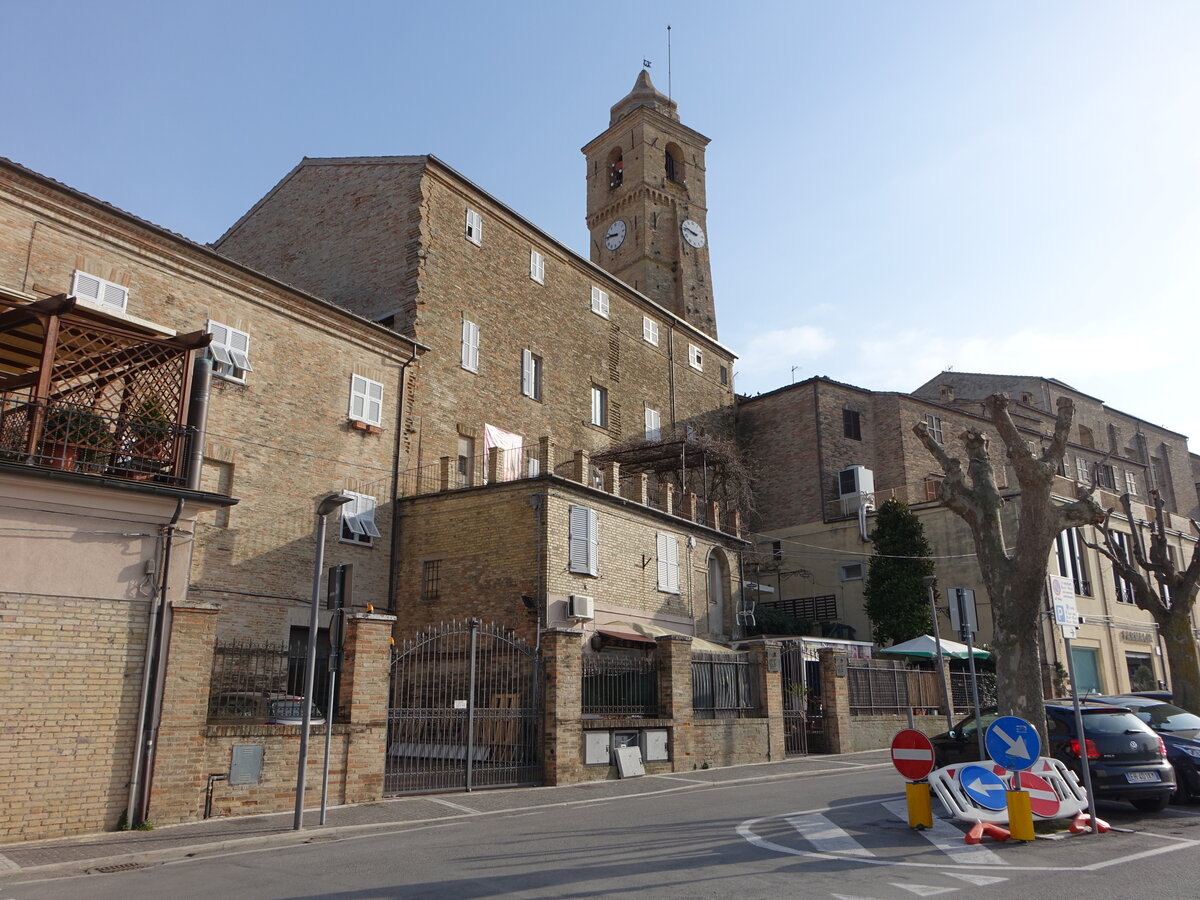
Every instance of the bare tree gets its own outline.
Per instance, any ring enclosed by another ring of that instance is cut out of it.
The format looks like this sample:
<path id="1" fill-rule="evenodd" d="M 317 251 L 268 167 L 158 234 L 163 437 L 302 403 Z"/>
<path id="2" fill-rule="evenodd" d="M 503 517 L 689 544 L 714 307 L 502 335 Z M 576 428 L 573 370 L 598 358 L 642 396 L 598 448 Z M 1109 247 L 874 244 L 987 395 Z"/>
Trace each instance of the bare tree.
<path id="1" fill-rule="evenodd" d="M 1200 708 L 1200 651 L 1194 634 L 1192 614 L 1200 580 L 1200 543 L 1196 543 L 1187 569 L 1180 570 L 1168 553 L 1167 524 L 1163 498 L 1156 490 L 1150 494 L 1155 510 L 1154 521 L 1146 523 L 1151 531 L 1148 553 L 1143 543 L 1142 530 L 1134 516 L 1130 494 L 1126 493 L 1119 498 L 1131 531 L 1128 542 L 1132 554 L 1132 561 L 1115 535 L 1122 534 L 1111 527 L 1111 508 L 1101 529 L 1103 545 L 1085 542 L 1111 561 L 1117 573 L 1131 588 L 1134 601 L 1139 608 L 1150 613 L 1156 622 L 1165 645 L 1175 704 L 1192 711 Z M 1199 537 L 1200 527 L 1195 520 L 1189 521 Z"/>
<path id="2" fill-rule="evenodd" d="M 1014 548 L 1010 554 L 1002 519 L 1003 498 L 998 490 L 989 453 L 989 435 L 971 426 L 960 436 L 968 454 L 965 474 L 961 459 L 949 456 L 921 422 L 912 429 L 946 474 L 941 493 L 945 505 L 964 520 L 970 528 L 983 581 L 993 608 L 998 704 L 1001 712 L 1024 717 L 1045 734 L 1045 718 L 1041 671 L 1040 621 L 1047 564 L 1056 536 L 1066 528 L 1102 523 L 1105 513 L 1092 497 L 1090 488 L 1082 487 L 1083 495 L 1073 502 L 1060 504 L 1051 498 L 1054 479 L 1065 451 L 1074 413 L 1073 403 L 1067 398 L 1058 398 L 1054 436 L 1038 457 L 1034 455 L 1011 419 L 1006 396 L 995 393 L 984 401 L 988 416 L 1003 441 L 1021 491 Z"/>

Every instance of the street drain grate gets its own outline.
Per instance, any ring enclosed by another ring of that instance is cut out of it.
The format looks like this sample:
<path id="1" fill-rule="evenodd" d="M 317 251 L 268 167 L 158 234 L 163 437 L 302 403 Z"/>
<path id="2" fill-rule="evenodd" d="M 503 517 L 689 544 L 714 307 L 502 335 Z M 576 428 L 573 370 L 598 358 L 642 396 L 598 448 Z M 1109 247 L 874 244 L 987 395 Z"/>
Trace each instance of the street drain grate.
<path id="1" fill-rule="evenodd" d="M 94 867 L 87 870 L 87 874 L 110 874 L 137 870 L 151 867 L 153 864 L 146 863 L 130 862 L 132 863 L 117 864 L 104 866 Z"/>

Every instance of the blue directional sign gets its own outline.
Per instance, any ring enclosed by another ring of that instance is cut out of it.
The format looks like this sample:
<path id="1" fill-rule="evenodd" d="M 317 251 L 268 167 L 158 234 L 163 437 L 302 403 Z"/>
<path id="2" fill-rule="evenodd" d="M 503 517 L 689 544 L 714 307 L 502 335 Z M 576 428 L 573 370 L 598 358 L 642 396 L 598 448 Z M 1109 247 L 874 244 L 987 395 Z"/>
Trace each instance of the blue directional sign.
<path id="1" fill-rule="evenodd" d="M 988 810 L 1003 810 L 1006 806 L 1006 787 L 1002 780 L 988 768 L 977 765 L 969 765 L 962 768 L 959 773 L 959 782 L 965 792 L 976 805 Z"/>
<path id="2" fill-rule="evenodd" d="M 985 735 L 985 747 L 990 758 L 1004 768 L 1015 771 L 1021 771 L 1030 768 L 1040 756 L 1041 745 L 1040 736 L 1032 724 L 1016 716 L 1004 716 L 995 720 L 988 728 Z"/>

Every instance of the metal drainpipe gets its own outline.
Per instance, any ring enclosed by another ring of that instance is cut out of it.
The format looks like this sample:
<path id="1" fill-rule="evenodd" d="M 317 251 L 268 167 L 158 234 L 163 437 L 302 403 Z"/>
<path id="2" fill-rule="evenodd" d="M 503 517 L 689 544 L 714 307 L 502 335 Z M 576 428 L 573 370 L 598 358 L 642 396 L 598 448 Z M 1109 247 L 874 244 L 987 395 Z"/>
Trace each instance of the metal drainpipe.
<path id="1" fill-rule="evenodd" d="M 197 358 L 193 361 L 192 392 L 188 409 L 188 425 L 193 429 L 187 471 L 186 487 L 190 490 L 199 490 L 201 483 L 203 456 L 212 373 L 211 362 L 205 358 Z"/>
<path id="2" fill-rule="evenodd" d="M 396 432 L 393 455 L 393 472 L 391 532 L 389 538 L 388 587 L 386 608 L 390 611 L 394 609 L 400 536 L 398 509 L 399 477 L 401 450 L 403 437 L 406 376 L 407 367 L 416 361 L 415 354 L 400 367 L 396 421 Z"/>
<path id="3" fill-rule="evenodd" d="M 131 828 L 143 823 L 149 792 L 149 774 L 153 766 L 154 744 L 153 734 L 157 727 L 158 709 L 157 685 L 159 664 L 161 656 L 165 605 L 167 593 L 171 554 L 175 526 L 179 520 L 184 504 L 183 498 L 178 498 L 172 519 L 164 528 L 160 581 L 151 606 L 143 668 L 141 701 L 135 734 L 132 772 L 126 810 L 126 820 Z M 146 718 L 153 718 L 153 727 L 147 740 Z"/>

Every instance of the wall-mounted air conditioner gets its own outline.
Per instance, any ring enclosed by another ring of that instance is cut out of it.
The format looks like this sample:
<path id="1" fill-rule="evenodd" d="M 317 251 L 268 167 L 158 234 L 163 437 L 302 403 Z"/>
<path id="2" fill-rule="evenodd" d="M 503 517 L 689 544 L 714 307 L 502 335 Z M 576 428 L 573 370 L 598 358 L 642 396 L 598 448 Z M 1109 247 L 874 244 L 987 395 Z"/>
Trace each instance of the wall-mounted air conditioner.
<path id="1" fill-rule="evenodd" d="M 838 475 L 839 494 L 843 515 L 854 515 L 861 509 L 875 509 L 875 504 L 873 471 L 863 466 L 855 465 L 841 470 Z"/>
<path id="2" fill-rule="evenodd" d="M 568 600 L 568 617 L 581 620 L 590 620 L 594 619 L 594 598 L 590 596 L 580 595 L 569 595 Z"/>

